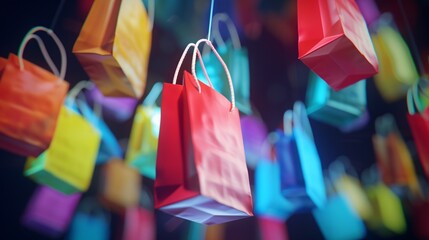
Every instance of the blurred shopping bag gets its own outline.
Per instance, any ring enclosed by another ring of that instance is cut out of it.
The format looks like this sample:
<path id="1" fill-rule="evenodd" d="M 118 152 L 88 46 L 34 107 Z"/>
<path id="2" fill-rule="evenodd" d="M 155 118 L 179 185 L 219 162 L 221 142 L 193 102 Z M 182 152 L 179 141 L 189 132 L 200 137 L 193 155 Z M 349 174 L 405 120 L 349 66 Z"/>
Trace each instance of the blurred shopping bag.
<path id="1" fill-rule="evenodd" d="M 243 143 L 238 111 L 234 103 L 234 94 L 230 75 L 227 74 L 231 89 L 232 103 L 212 88 L 197 80 L 195 72 L 191 74 L 184 71 L 184 85 L 175 85 L 177 77 L 173 78 L 173 84 L 164 84 L 162 96 L 161 115 L 161 123 L 157 159 L 157 177 L 155 181 L 155 207 L 178 217 L 209 225 L 221 223 L 247 217 L 252 215 L 252 199 L 248 174 L 246 166 Z M 177 76 L 181 63 L 188 49 L 196 44 L 188 44 L 175 72 Z M 199 43 L 204 41 L 215 51 L 215 49 L 208 40 L 203 39 L 196 43 L 198 48 Z M 197 48 L 195 48 L 193 58 L 193 66 L 195 66 Z M 229 71 L 225 66 L 225 71 Z"/>
<path id="2" fill-rule="evenodd" d="M 263 240 L 288 240 L 289 238 L 286 225 L 284 221 L 267 217 L 258 217 L 258 221 L 261 238 Z"/>
<path id="3" fill-rule="evenodd" d="M 151 44 L 152 26 L 148 18 L 146 10 L 141 0 L 95 0 L 87 17 L 73 48 L 73 51 L 92 81 L 93 81 L 104 95 L 108 96 L 141 98 L 146 84 L 147 73 Z"/>
<path id="4" fill-rule="evenodd" d="M 117 212 L 121 213 L 128 208 L 136 207 L 139 201 L 141 186 L 141 177 L 137 170 L 128 166 L 122 159 L 115 158 L 110 160 L 104 165 L 102 170 L 103 180 L 100 195 L 101 200 L 105 206 Z"/>
<path id="5" fill-rule="evenodd" d="M 406 233 L 407 225 L 401 201 L 397 195 L 383 183 L 379 179 L 377 170 L 374 166 L 362 173 L 363 182 L 366 184 L 365 190 L 372 206 L 373 211 L 371 216 L 367 222 L 368 227 L 382 236 L 388 236 Z"/>
<path id="6" fill-rule="evenodd" d="M 367 112 L 366 89 L 365 88 L 366 84 L 364 79 L 338 91 L 333 90 L 325 81 L 315 74 L 311 72 L 306 96 L 307 102 L 307 109 L 309 117 L 342 129 L 348 128 L 347 129 L 352 130 L 361 127 L 367 123 L 369 119 Z"/>
<path id="7" fill-rule="evenodd" d="M 334 162 L 330 164 L 329 169 L 329 175 L 332 186 L 336 193 L 343 195 L 353 210 L 358 214 L 360 218 L 366 221 L 370 218 L 373 210 L 369 200 L 359 180 L 358 175 L 348 159 L 349 158 L 343 157 L 338 157 Z"/>
<path id="8" fill-rule="evenodd" d="M 79 205 L 71 223 L 69 231 L 68 240 L 106 240 L 110 239 L 110 217 L 107 211 L 103 210 L 102 206 L 98 203 L 96 199 L 91 197 L 88 197 L 83 199 Z"/>
<path id="9" fill-rule="evenodd" d="M 403 195 L 410 193 L 416 195 L 420 194 L 420 189 L 415 170 L 413 160 L 409 151 L 397 128 L 394 117 L 389 114 L 380 117 L 376 119 L 376 133 L 373 137 L 373 144 L 377 162 L 378 170 L 379 168 L 382 181 L 387 185 L 393 188 L 398 194 Z"/>
<path id="10" fill-rule="evenodd" d="M 378 61 L 363 17 L 357 5 L 354 1 L 344 0 L 298 0 L 298 30 L 299 40 L 298 44 L 299 52 L 299 59 L 324 80 L 336 91 L 344 88 L 358 81 L 372 76 L 378 72 Z"/>
<path id="11" fill-rule="evenodd" d="M 129 97 L 108 97 L 104 96 L 96 86 L 92 85 L 85 93 L 85 97 L 88 101 L 89 104 L 93 106 L 100 105 L 102 109 L 102 114 L 103 118 L 116 121 L 122 122 L 128 120 L 133 114 L 136 107 L 138 103 L 138 99 L 133 98 Z"/>
<path id="12" fill-rule="evenodd" d="M 27 227 L 52 237 L 58 238 L 61 235 L 67 230 L 71 219 L 74 213 L 75 208 L 77 205 L 80 198 L 81 194 L 77 193 L 72 195 L 66 195 L 51 188 L 44 186 L 39 186 L 35 191 L 29 202 L 22 218 L 22 223 Z"/>
<path id="13" fill-rule="evenodd" d="M 340 240 L 355 239 L 362 239 L 366 236 L 366 232 L 365 225 L 362 220 L 357 213 L 352 207 L 346 196 L 342 194 L 336 194 L 336 195 L 329 197 L 325 205 L 320 208 L 314 210 L 313 215 L 322 233 L 326 239 L 336 239 Z"/>
<path id="14" fill-rule="evenodd" d="M 55 133 L 50 147 L 44 152 L 36 158 L 31 157 L 27 159 L 24 174 L 41 184 L 47 185 L 57 190 L 67 194 L 71 194 L 77 192 L 83 192 L 87 190 L 91 181 L 93 173 L 100 142 L 100 133 L 86 120 L 79 114 L 64 105 L 61 109 Z"/>
<path id="15" fill-rule="evenodd" d="M 251 115 L 247 116 L 240 116 L 240 124 L 242 129 L 243 141 L 246 159 L 247 167 L 254 169 L 260 159 L 269 157 L 269 153 L 265 151 L 269 148 L 269 144 L 265 140 L 267 139 L 268 133 L 267 129 L 264 123 L 260 117 Z"/>
<path id="16" fill-rule="evenodd" d="M 247 50 L 241 45 L 238 33 L 231 19 L 225 13 L 218 13 L 213 18 L 213 34 L 214 41 L 217 45 L 218 51 L 220 55 L 229 69 L 232 78 L 235 91 L 235 97 L 237 108 L 242 112 L 246 114 L 251 114 L 252 112 L 250 101 L 250 80 Z M 205 66 L 215 89 L 217 90 L 226 97 L 230 95 L 228 82 L 226 74 L 223 70 L 223 66 L 218 60 L 217 56 L 213 53 L 204 54 L 207 51 L 203 51 L 203 57 Z M 225 23 L 228 29 L 231 38 L 225 42 L 223 39 L 219 30 L 219 26 L 221 22 Z M 197 76 L 202 80 L 204 76 L 200 67 Z"/>
<path id="17" fill-rule="evenodd" d="M 384 100 L 390 102 L 398 100 L 406 95 L 408 89 L 419 80 L 419 75 L 410 51 L 406 43 L 397 29 L 394 27 L 393 18 L 390 14 L 383 14 L 381 18 L 376 23 L 371 34 L 373 44 L 379 60 L 379 72 L 374 76 L 375 84 Z"/>
<path id="18" fill-rule="evenodd" d="M 124 228 L 122 236 L 123 240 L 156 240 L 156 220 L 153 207 L 153 200 L 152 195 L 143 187 L 140 197 L 138 206 L 127 208 L 124 215 Z"/>
<path id="19" fill-rule="evenodd" d="M 418 83 L 408 90 L 407 99 L 408 111 L 407 118 L 412 134 L 417 151 L 418 157 L 423 168 L 424 173 L 427 178 L 429 177 L 429 148 L 426 146 L 429 141 L 429 108 L 424 106 L 419 96 L 419 88 Z"/>
<path id="20" fill-rule="evenodd" d="M 115 157 L 122 157 L 123 151 L 118 141 L 113 133 L 104 121 L 102 117 L 102 108 L 100 104 L 95 104 L 93 109 L 89 106 L 87 101 L 83 94 L 80 94 L 84 88 L 91 88 L 92 84 L 87 81 L 82 81 L 77 84 L 73 88 L 68 95 L 66 99 L 66 106 L 81 114 L 83 118 L 89 122 L 100 134 L 100 145 L 98 151 L 96 160 L 96 164 L 100 164 L 105 162 Z"/>
<path id="21" fill-rule="evenodd" d="M 52 30 L 42 27 L 33 27 L 24 38 L 19 48 L 18 55 L 10 54 L 7 62 L 2 61 L 0 64 L 3 68 L 0 81 L 0 148 L 4 149 L 19 155 L 28 156 L 37 156 L 49 147 L 53 137 L 57 122 L 60 109 L 68 89 L 68 84 L 64 79 L 66 71 L 66 53 L 61 42 Z M 37 41 L 45 59 L 54 74 L 30 62 L 23 59 L 23 53 L 28 43 L 32 39 Z M 48 54 L 45 46 L 41 38 L 35 33 L 41 31 L 47 32 L 54 40 L 60 49 L 61 57 L 61 70 L 59 72 Z"/>
<path id="22" fill-rule="evenodd" d="M 162 90 L 162 83 L 155 83 L 142 105 L 138 106 L 134 118 L 129 141 L 125 161 L 131 166 L 137 169 L 142 175 L 155 180 L 156 172 L 156 159 L 158 144 L 158 140 L 160 124 L 160 107 L 155 104 L 156 99 L 158 98 Z"/>
<path id="23" fill-rule="evenodd" d="M 371 27 L 379 18 L 381 14 L 379 10 L 375 1 L 376 0 L 356 0 L 357 5 L 358 5 L 363 17 L 364 17 L 365 20 L 368 27 Z"/>
<path id="24" fill-rule="evenodd" d="M 280 167 L 281 185 L 281 189 L 284 197 L 299 208 L 304 210 L 322 206 L 326 199 L 325 185 L 324 184 L 321 164 L 314 140 L 311 128 L 306 112 L 304 104 L 300 102 L 295 102 L 293 110 L 285 111 L 284 118 L 284 132 L 278 131 L 278 139 L 275 145 L 276 147 L 277 158 Z"/>
<path id="25" fill-rule="evenodd" d="M 297 207 L 294 205 L 282 195 L 280 183 L 280 169 L 278 161 L 274 160 L 264 159 L 260 159 L 256 167 L 255 174 L 255 186 L 254 193 L 255 197 L 254 206 L 255 214 L 260 217 L 263 217 L 277 219 L 281 221 L 285 221 L 289 216 L 293 214 Z"/>

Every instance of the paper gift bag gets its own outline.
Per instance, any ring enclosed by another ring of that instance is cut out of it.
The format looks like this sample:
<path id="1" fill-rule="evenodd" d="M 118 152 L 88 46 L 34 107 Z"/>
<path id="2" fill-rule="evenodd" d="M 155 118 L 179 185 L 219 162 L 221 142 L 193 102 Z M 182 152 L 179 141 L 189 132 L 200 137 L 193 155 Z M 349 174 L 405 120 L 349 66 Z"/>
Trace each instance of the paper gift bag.
<path id="1" fill-rule="evenodd" d="M 54 134 L 60 109 L 68 89 L 68 83 L 64 80 L 66 69 L 66 54 L 63 46 L 58 38 L 52 30 L 41 27 L 35 27 L 28 32 L 21 44 L 18 55 L 10 54 L 2 73 L 0 81 L 0 148 L 4 149 L 23 156 L 37 156 L 49 147 Z M 54 73 L 54 74 L 30 62 L 23 59 L 23 52 L 27 44 L 31 39 L 35 39 L 39 45 L 46 60 Z M 45 31 L 52 37 L 60 49 L 62 61 L 60 73 L 47 53 L 45 46 L 39 36 L 34 34 L 39 31 Z"/>
<path id="2" fill-rule="evenodd" d="M 89 106 L 83 94 L 81 94 L 82 90 L 92 85 L 86 81 L 82 81 L 77 84 L 73 88 L 68 95 L 66 99 L 66 106 L 80 114 L 86 120 L 100 133 L 100 143 L 98 151 L 96 160 L 96 164 L 104 163 L 112 158 L 117 157 L 122 157 L 123 153 L 118 141 L 115 136 L 107 125 L 102 119 L 102 115 L 98 109 L 101 109 L 101 106 L 96 104 L 93 109 Z"/>
<path id="3" fill-rule="evenodd" d="M 414 234 L 420 239 L 428 239 L 429 237 L 429 203 L 427 199 L 423 200 L 415 200 L 411 205 L 411 212 L 410 214 L 411 218 L 411 222 Z"/>
<path id="4" fill-rule="evenodd" d="M 376 3 L 375 0 L 356 0 L 357 5 L 358 5 L 361 12 L 366 22 L 369 27 L 377 21 L 381 15 Z"/>
<path id="5" fill-rule="evenodd" d="M 94 127 L 79 114 L 72 110 L 64 106 L 61 109 L 56 130 L 50 147 L 37 158 L 29 157 L 26 162 L 24 174 L 41 184 L 47 185 L 57 190 L 67 194 L 86 191 L 90 184 L 100 143 L 100 134 Z"/>
<path id="6" fill-rule="evenodd" d="M 363 17 L 355 1 L 345 0 L 299 0 L 297 4 L 298 26 L 298 41 L 299 59 L 305 63 L 308 67 L 329 84 L 330 87 L 337 91 L 346 87 L 362 79 L 368 78 L 378 72 L 378 61 Z"/>
<path id="7" fill-rule="evenodd" d="M 241 45 L 238 33 L 232 21 L 226 14 L 221 13 L 215 15 L 213 18 L 213 36 L 218 47 L 218 52 L 230 70 L 230 73 L 233 80 L 233 85 L 235 90 L 236 104 L 240 111 L 246 114 L 251 114 L 252 112 L 250 101 L 250 80 L 247 50 L 243 47 Z M 214 53 L 206 54 L 203 50 L 203 55 L 204 63 L 211 81 L 216 89 L 226 97 L 229 97 L 230 93 L 226 74 L 224 73 L 222 64 L 218 61 L 217 57 Z M 231 39 L 225 42 L 220 34 L 219 27 L 220 22 L 224 22 L 228 28 Z M 197 75 L 200 79 L 204 78 L 200 67 Z"/>
<path id="8" fill-rule="evenodd" d="M 100 105 L 102 109 L 102 114 L 103 118 L 110 119 L 121 122 L 129 119 L 132 115 L 138 103 L 138 99 L 127 97 L 108 97 L 104 96 L 97 87 L 93 85 L 84 93 L 87 100 L 89 104 L 93 106 Z"/>
<path id="9" fill-rule="evenodd" d="M 410 89 L 407 95 L 408 114 L 407 115 L 408 124 L 409 124 L 416 147 L 419 160 L 423 168 L 424 174 L 429 178 L 429 149 L 427 146 L 429 139 L 429 108 L 424 108 L 418 96 L 418 89 L 417 85 Z M 417 108 L 418 112 L 416 112 L 414 107 L 413 102 L 415 103 Z"/>
<path id="10" fill-rule="evenodd" d="M 162 90 L 162 83 L 156 83 L 141 106 L 138 107 L 135 114 L 132 127 L 125 160 L 131 166 L 137 169 L 142 175 L 155 180 L 156 172 L 156 159 L 160 122 L 160 108 L 155 103 L 155 102 Z"/>
<path id="11" fill-rule="evenodd" d="M 95 199 L 89 197 L 82 200 L 76 212 L 70 225 L 68 240 L 106 240 L 110 239 L 110 217 L 108 213 L 99 205 Z"/>
<path id="12" fill-rule="evenodd" d="M 376 86 L 384 100 L 390 102 L 395 101 L 405 96 L 409 88 L 419 80 L 419 76 L 410 51 L 406 43 L 397 29 L 395 29 L 391 15 L 384 14 L 377 23 L 377 26 L 371 35 L 375 50 L 379 60 L 379 72 L 374 77 Z"/>
<path id="13" fill-rule="evenodd" d="M 155 222 L 155 218 L 154 214 L 151 210 L 139 207 L 134 207 L 126 209 L 125 217 L 124 228 L 123 240 L 155 240 L 156 231 Z"/>
<path id="14" fill-rule="evenodd" d="M 5 67 L 7 63 L 7 59 L 0 57 L 0 78 L 2 74 Z"/>
<path id="15" fill-rule="evenodd" d="M 358 174 L 347 157 L 342 156 L 337 158 L 334 162 L 330 163 L 329 168 L 329 177 L 327 183 L 330 183 L 332 188 L 337 196 L 341 195 L 345 197 L 352 210 L 358 214 L 360 218 L 364 220 L 368 220 L 371 216 L 373 210 L 369 200 L 359 180 Z"/>
<path id="16" fill-rule="evenodd" d="M 367 110 L 366 105 L 366 91 L 365 87 L 366 85 L 365 81 L 360 81 L 338 91 L 333 90 L 325 81 L 312 72 L 310 75 L 309 85 L 306 96 L 307 102 L 307 109 L 308 115 L 312 118 L 339 128 L 344 128 L 353 124 L 355 128 L 360 126 L 354 123 L 359 122 L 361 126 L 367 122 L 361 122 L 361 119 L 367 120 L 366 115 Z"/>
<path id="17" fill-rule="evenodd" d="M 108 207 L 118 212 L 121 212 L 127 208 L 134 207 L 138 205 L 141 187 L 141 178 L 139 173 L 135 169 L 130 167 L 126 165 L 124 161 L 120 159 L 112 159 L 103 166 L 103 180 L 102 189 L 100 195 L 102 202 Z"/>
<path id="18" fill-rule="evenodd" d="M 381 183 L 377 184 L 369 187 L 367 187 L 366 191 L 374 210 L 373 215 L 368 223 L 368 227 L 378 232 L 383 235 L 396 234 L 401 234 L 405 232 L 407 227 L 406 221 L 401 202 L 399 198 L 385 185 Z"/>
<path id="19" fill-rule="evenodd" d="M 304 104 L 300 102 L 295 102 L 293 110 L 285 111 L 284 118 L 284 132 L 277 131 L 278 140 L 275 145 L 276 147 L 277 160 L 279 161 L 281 181 L 281 189 L 284 197 L 301 209 L 309 209 L 315 207 L 320 207 L 324 204 L 326 197 L 325 186 L 323 181 L 323 177 L 320 159 L 316 148 L 310 124 L 306 112 Z"/>
<path id="20" fill-rule="evenodd" d="M 389 115 L 385 115 L 376 119 L 376 130 L 377 134 L 373 136 L 373 145 L 378 167 L 379 168 L 382 181 L 387 185 L 393 188 L 401 195 L 403 195 L 409 192 L 413 194 L 420 194 L 420 188 L 417 179 L 412 158 L 410 153 L 396 126 L 393 116 Z"/>
<path id="21" fill-rule="evenodd" d="M 29 202 L 22 218 L 22 223 L 27 227 L 52 237 L 58 237 L 66 231 L 73 215 L 76 206 L 80 198 L 80 194 L 66 195 L 51 188 L 44 186 L 40 186 L 35 191 Z"/>
<path id="22" fill-rule="evenodd" d="M 73 48 L 73 52 L 76 56 L 91 79 L 105 96 L 126 97 L 140 98 L 143 94 L 146 81 L 148 64 L 151 46 L 151 26 L 144 6 L 141 0 L 95 0 Z"/>
<path id="23" fill-rule="evenodd" d="M 366 235 L 366 231 L 365 226 L 362 220 L 359 216 L 357 212 L 353 209 L 347 198 L 343 194 L 339 194 L 333 196 L 329 198 L 325 205 L 320 208 L 314 210 L 313 215 L 325 239 L 336 239 L 340 240 L 351 239 L 364 239 Z"/>
<path id="24" fill-rule="evenodd" d="M 265 217 L 279 220 L 280 221 L 285 221 L 289 216 L 293 214 L 297 207 L 289 201 L 282 195 L 280 183 L 280 169 L 279 164 L 277 161 L 262 159 L 258 162 L 255 172 L 255 183 L 254 194 L 255 198 L 254 207 L 255 214 L 260 217 Z"/>
<path id="25" fill-rule="evenodd" d="M 287 229 L 286 225 L 285 225 L 284 221 L 279 220 L 265 217 L 258 217 L 258 222 L 260 231 L 261 239 L 264 240 L 289 240 Z"/>
<path id="26" fill-rule="evenodd" d="M 184 76 L 184 86 L 173 84 L 164 84 L 162 96 L 161 113 L 161 122 L 157 160 L 157 177 L 155 181 L 155 207 L 178 217 L 209 225 L 238 219 L 252 215 L 252 198 L 246 165 L 238 111 L 235 107 L 234 101 L 231 102 L 212 88 L 197 80 L 195 71 L 193 75 L 185 71 Z M 197 44 L 204 41 L 216 52 L 209 40 L 200 40 Z M 231 87 L 232 99 L 234 99 L 232 83 L 229 74 L 227 74 Z M 196 48 L 194 49 L 193 63 L 195 63 Z M 192 45 L 191 43 L 185 51 Z"/>
<path id="27" fill-rule="evenodd" d="M 268 133 L 267 129 L 262 120 L 255 116 L 242 116 L 240 119 L 241 129 L 242 127 L 243 142 L 245 151 L 247 167 L 251 168 L 255 168 L 259 160 L 263 158 L 269 157 L 269 153 L 266 151 L 269 147 L 266 141 Z"/>

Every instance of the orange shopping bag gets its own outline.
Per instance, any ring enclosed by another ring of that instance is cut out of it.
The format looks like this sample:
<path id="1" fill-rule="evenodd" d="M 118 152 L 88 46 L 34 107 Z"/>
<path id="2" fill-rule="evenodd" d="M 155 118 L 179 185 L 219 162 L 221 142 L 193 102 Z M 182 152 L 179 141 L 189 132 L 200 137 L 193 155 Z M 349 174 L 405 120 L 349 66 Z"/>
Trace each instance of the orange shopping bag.
<path id="1" fill-rule="evenodd" d="M 58 116 L 69 86 L 67 82 L 63 80 L 65 76 L 66 68 L 66 53 L 64 47 L 58 38 L 52 30 L 42 27 L 35 27 L 28 32 L 21 44 L 18 55 L 10 54 L 1 76 L 0 85 L 0 147 L 19 155 L 28 156 L 37 156 L 49 147 L 51 141 L 56 127 Z M 55 75 L 30 62 L 23 59 L 23 52 L 28 42 L 34 38 L 39 45 L 45 58 Z M 41 38 L 34 34 L 39 31 L 45 31 L 51 36 L 59 47 L 62 59 L 60 72 L 59 73 L 48 54 Z"/>
<path id="2" fill-rule="evenodd" d="M 146 83 L 147 71 L 151 45 L 151 34 L 152 28 L 144 6 L 142 0 L 95 0 L 73 48 L 73 52 L 76 56 L 91 79 L 105 96 L 118 96 L 140 98 L 143 94 Z"/>

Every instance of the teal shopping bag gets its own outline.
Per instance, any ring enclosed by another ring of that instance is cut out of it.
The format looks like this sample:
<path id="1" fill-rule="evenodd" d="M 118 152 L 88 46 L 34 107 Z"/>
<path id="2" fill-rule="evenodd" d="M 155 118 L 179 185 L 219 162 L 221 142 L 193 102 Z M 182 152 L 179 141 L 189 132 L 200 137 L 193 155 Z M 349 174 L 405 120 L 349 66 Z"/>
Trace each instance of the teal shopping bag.
<path id="1" fill-rule="evenodd" d="M 322 79 L 319 76 L 312 72 L 310 74 L 306 98 L 308 115 L 313 119 L 320 121 L 339 128 L 352 130 L 358 128 L 367 123 L 368 119 L 367 109 L 366 107 L 367 103 L 366 98 L 365 81 L 360 81 L 341 90 L 337 91 L 333 89 Z"/>
<path id="2" fill-rule="evenodd" d="M 317 149 L 314 140 L 310 124 L 306 112 L 304 104 L 300 102 L 295 102 L 293 110 L 285 111 L 284 118 L 284 132 L 277 131 L 277 140 L 275 145 L 277 158 L 280 168 L 281 188 L 283 196 L 294 204 L 300 209 L 304 210 L 322 206 L 326 199 L 326 195 L 321 164 Z"/>
<path id="3" fill-rule="evenodd" d="M 233 85 L 235 92 L 235 99 L 237 108 L 242 112 L 246 114 L 252 113 L 250 101 L 250 81 L 248 57 L 247 50 L 241 46 L 241 45 L 237 31 L 230 18 L 225 14 L 216 14 L 213 18 L 213 35 L 217 46 L 218 52 L 229 69 L 233 81 Z M 226 74 L 223 70 L 223 67 L 214 53 L 204 54 L 207 51 L 203 51 L 203 58 L 206 69 L 214 88 L 228 98 L 230 97 L 230 92 Z M 225 42 L 220 35 L 219 28 L 219 22 L 225 22 L 228 28 L 231 38 Z M 197 71 L 197 75 L 198 79 L 205 79 L 201 66 L 198 66 Z"/>

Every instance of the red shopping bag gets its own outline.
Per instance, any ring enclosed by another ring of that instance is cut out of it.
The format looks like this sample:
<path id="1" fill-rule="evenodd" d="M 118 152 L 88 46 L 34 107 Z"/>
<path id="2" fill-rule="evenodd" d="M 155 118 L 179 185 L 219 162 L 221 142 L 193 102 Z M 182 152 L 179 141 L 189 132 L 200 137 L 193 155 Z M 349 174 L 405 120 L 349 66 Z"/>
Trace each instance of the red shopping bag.
<path id="1" fill-rule="evenodd" d="M 184 76 L 184 85 L 164 84 L 161 107 L 161 124 L 159 137 L 155 186 L 155 207 L 173 215 L 193 221 L 209 225 L 221 223 L 253 215 L 252 210 L 252 199 L 245 159 L 238 109 L 219 92 L 197 80 L 194 71 L 193 75 L 185 71 Z M 215 51 L 210 42 L 206 42 Z M 196 51 L 194 49 L 194 60 Z"/>
<path id="2" fill-rule="evenodd" d="M 2 74 L 5 67 L 7 63 L 7 59 L 0 57 L 0 78 Z"/>
<path id="3" fill-rule="evenodd" d="M 299 50 L 299 59 L 323 79 L 335 90 L 340 90 L 358 81 L 373 76 L 378 70 L 378 61 L 363 17 L 355 1 L 351 0 L 298 0 L 298 30 L 299 40 L 298 44 Z"/>
<path id="4" fill-rule="evenodd" d="M 28 32 L 23 41 L 19 50 L 18 56 L 10 54 L 0 79 L 0 147 L 16 154 L 24 156 L 37 156 L 49 147 L 56 127 L 58 116 L 69 86 L 67 82 L 63 80 L 66 72 L 66 53 L 64 48 L 57 36 L 49 29 L 42 27 L 35 27 Z M 27 44 L 31 39 L 35 39 L 39 45 L 46 60 L 54 73 L 54 74 L 30 62 L 23 59 L 23 53 Z M 60 49 L 62 60 L 60 73 L 47 53 L 45 46 L 41 38 L 34 34 L 39 31 L 46 31 L 54 40 Z"/>

